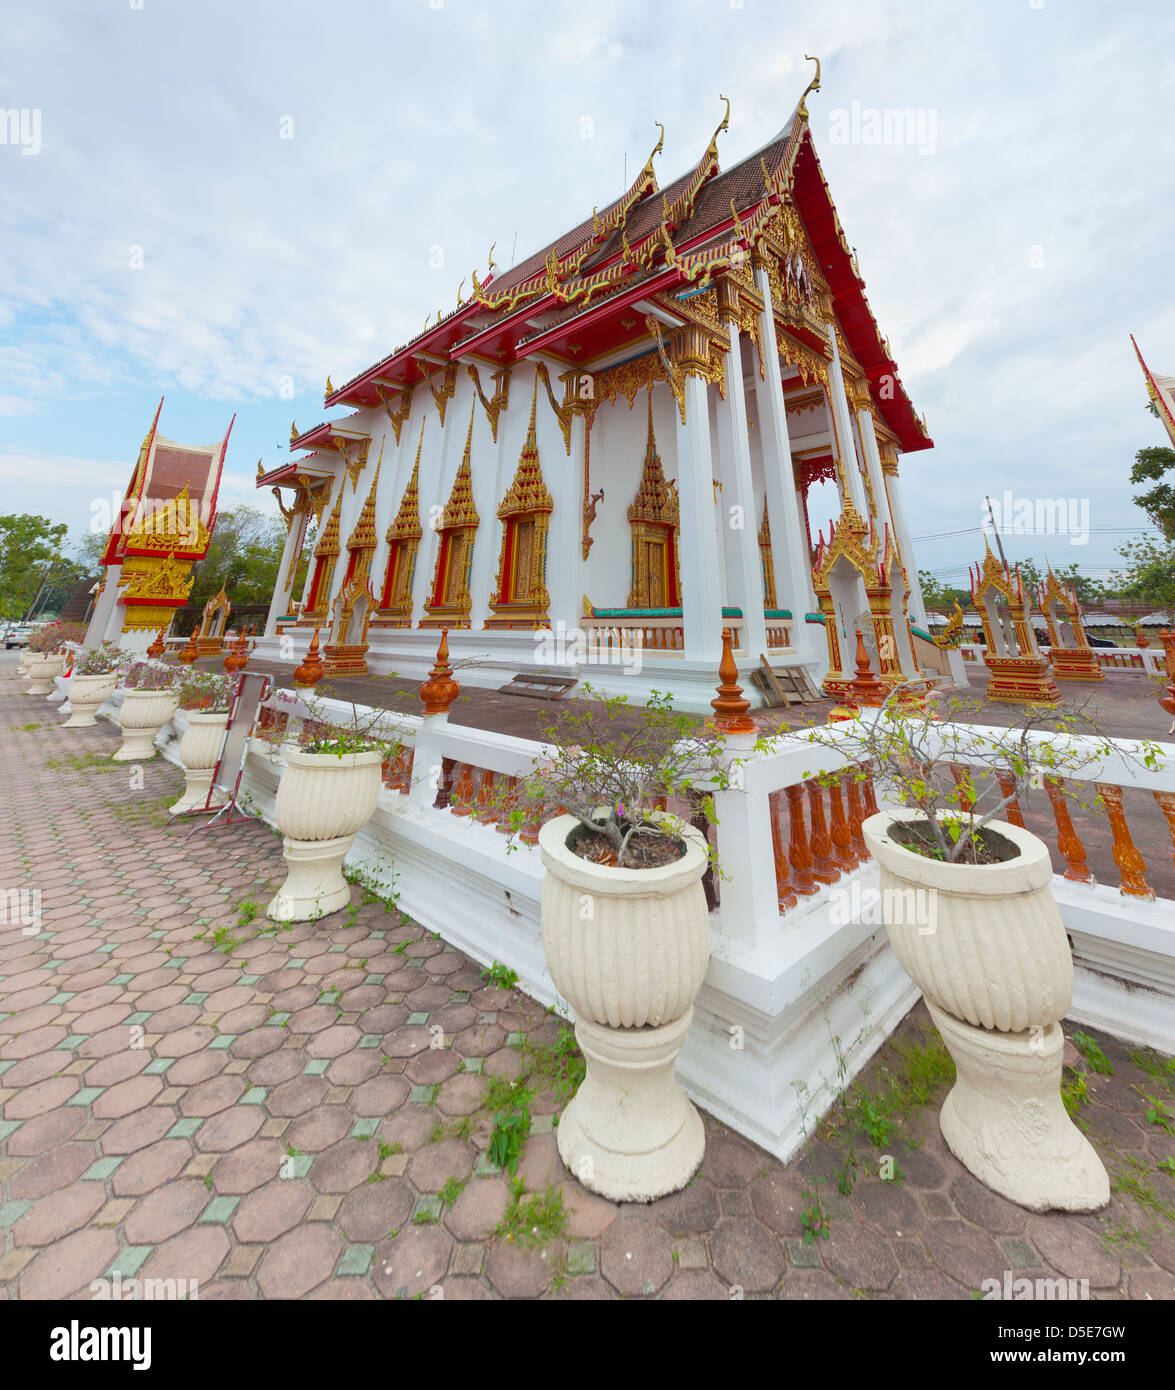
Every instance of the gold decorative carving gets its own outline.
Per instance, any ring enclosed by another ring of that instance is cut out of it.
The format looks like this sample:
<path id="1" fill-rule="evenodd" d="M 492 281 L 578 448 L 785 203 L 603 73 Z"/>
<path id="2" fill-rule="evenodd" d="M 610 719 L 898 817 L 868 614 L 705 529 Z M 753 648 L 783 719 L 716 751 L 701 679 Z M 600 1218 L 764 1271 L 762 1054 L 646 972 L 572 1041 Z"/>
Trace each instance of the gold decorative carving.
<path id="1" fill-rule="evenodd" d="M 476 365 L 469 364 L 467 369 L 491 427 L 493 441 L 497 443 L 499 415 L 508 405 L 510 379 L 512 369 L 508 367 L 492 374 L 491 378 L 495 385 L 495 393 L 489 401 L 483 393 Z"/>
<path id="2" fill-rule="evenodd" d="M 536 371 L 528 430 L 513 481 L 496 513 L 504 523 L 495 589 L 489 604 L 497 616 L 487 620 L 486 626 L 541 626 L 546 620 L 549 597 L 545 584 L 547 528 L 553 502 L 543 479 L 535 432 L 538 380 Z"/>
<path id="3" fill-rule="evenodd" d="M 375 388 L 394 432 L 395 442 L 399 445 L 402 427 L 410 412 L 413 394 L 412 388 L 407 388 L 401 395 L 400 409 L 396 410 L 391 406 L 389 395 L 378 383 Z"/>
<path id="4" fill-rule="evenodd" d="M 656 445 L 652 407 L 652 387 L 648 391 L 648 431 L 645 461 L 637 492 L 627 512 L 631 532 L 633 585 L 628 598 L 628 606 L 639 608 L 675 607 L 680 597 L 680 560 L 677 543 L 680 508 L 675 484 L 666 480 Z"/>
<path id="5" fill-rule="evenodd" d="M 432 383 L 433 372 L 427 376 L 426 381 L 436 406 L 442 427 L 444 426 L 447 403 L 455 395 L 457 370 L 457 364 L 451 363 L 443 369 L 442 385 L 439 391 Z"/>

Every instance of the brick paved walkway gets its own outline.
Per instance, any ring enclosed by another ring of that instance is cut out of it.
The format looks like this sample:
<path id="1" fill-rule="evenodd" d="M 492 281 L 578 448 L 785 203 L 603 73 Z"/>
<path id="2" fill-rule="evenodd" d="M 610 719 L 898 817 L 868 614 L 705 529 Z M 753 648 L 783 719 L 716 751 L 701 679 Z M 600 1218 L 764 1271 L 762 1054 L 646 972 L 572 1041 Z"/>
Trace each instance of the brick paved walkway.
<path id="1" fill-rule="evenodd" d="M 261 823 L 199 834 L 186 845 L 163 808 L 180 793 L 181 773 L 161 759 L 144 767 L 142 789 L 131 789 L 132 766 L 109 763 L 115 729 L 61 730 L 57 706 L 24 694 L 12 657 L 0 663 L 0 887 L 40 887 L 43 917 L 39 936 L 0 926 L 0 1298 L 91 1297 L 91 1281 L 109 1277 L 198 1280 L 200 1298 L 375 1298 L 612 1297 L 971 1298 L 985 1277 L 1088 1278 L 1094 1297 L 1175 1298 L 1175 1176 L 1175 1139 L 1146 1120 L 1147 1094 L 1175 1108 L 1175 1074 L 1101 1037 L 1114 1076 L 1089 1074 L 1082 1119 L 1122 1187 L 1103 1215 L 1034 1217 L 996 1197 L 967 1175 L 945 1149 L 935 1121 L 942 1085 L 927 1106 L 915 1105 L 918 1078 L 938 1055 L 920 1007 L 868 1070 L 863 1084 L 900 1093 L 909 1107 L 905 1136 L 886 1145 L 905 1175 L 901 1185 L 862 1175 L 848 1198 L 835 1191 L 846 1139 L 825 1126 L 808 1157 L 784 1166 L 707 1117 L 708 1151 L 701 1173 L 684 1192 L 647 1207 L 614 1205 L 586 1193 L 560 1166 L 553 1129 L 560 1100 L 550 1085 L 531 1078 L 533 1126 L 518 1173 L 530 1193 L 561 1195 L 566 1228 L 539 1246 L 494 1234 L 509 1210 L 510 1182 L 488 1163 L 487 1090 L 521 1074 L 558 1041 L 562 1025 L 526 997 L 485 984 L 478 965 L 355 889 L 352 912 L 276 933 L 241 904 L 264 905 L 282 875 L 280 840 Z M 801 1220 L 815 1170 L 831 1235 L 805 1245 Z M 871 1172 L 879 1151 L 858 1144 Z"/>

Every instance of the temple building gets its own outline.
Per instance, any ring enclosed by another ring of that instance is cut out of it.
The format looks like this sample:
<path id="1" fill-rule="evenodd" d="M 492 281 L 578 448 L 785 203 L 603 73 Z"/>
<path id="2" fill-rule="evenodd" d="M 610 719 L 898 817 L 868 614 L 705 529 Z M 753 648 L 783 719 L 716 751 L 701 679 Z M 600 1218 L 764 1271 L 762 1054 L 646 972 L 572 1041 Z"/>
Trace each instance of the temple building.
<path id="1" fill-rule="evenodd" d="M 347 412 L 290 436 L 291 460 L 257 475 L 277 495 L 290 530 L 260 654 L 296 662 L 319 626 L 329 670 L 424 675 L 443 627 L 455 656 L 471 659 L 462 680 L 492 686 L 535 668 L 544 635 L 542 668 L 640 698 L 649 688 L 674 691 L 683 706 L 709 707 L 724 627 L 732 628 L 740 667 L 800 665 L 835 694 L 854 676 L 855 628 L 862 627 L 875 670 L 886 687 L 923 678 L 917 655 L 931 650 L 899 478 L 901 455 L 933 447 L 868 304 L 856 258 L 843 232 L 813 146 L 806 105 L 820 72 L 785 127 L 760 150 L 724 170 L 718 152 L 730 107 L 694 167 L 662 187 L 655 166 L 663 140 L 617 199 L 509 271 L 470 276 L 471 292 L 407 343 L 337 388 L 328 379 L 324 405 Z M 808 516 L 809 489 L 825 480 L 837 487 L 837 515 L 827 533 Z M 640 668 L 607 657 L 641 648 Z"/>
<path id="2" fill-rule="evenodd" d="M 193 585 L 192 566 L 206 555 L 215 523 L 217 497 L 232 420 L 221 442 L 207 446 L 181 446 L 158 432 L 162 399 L 141 448 L 118 514 L 114 518 L 101 560 L 105 570 L 83 644 L 88 648 L 109 640 L 130 651 L 144 653 L 157 631 L 168 631 L 177 610 L 185 606 Z"/>
<path id="3" fill-rule="evenodd" d="M 1175 377 L 1154 375 L 1148 367 L 1132 334 L 1131 340 L 1144 375 L 1149 399 L 1153 404 L 1173 446 L 1175 446 Z"/>

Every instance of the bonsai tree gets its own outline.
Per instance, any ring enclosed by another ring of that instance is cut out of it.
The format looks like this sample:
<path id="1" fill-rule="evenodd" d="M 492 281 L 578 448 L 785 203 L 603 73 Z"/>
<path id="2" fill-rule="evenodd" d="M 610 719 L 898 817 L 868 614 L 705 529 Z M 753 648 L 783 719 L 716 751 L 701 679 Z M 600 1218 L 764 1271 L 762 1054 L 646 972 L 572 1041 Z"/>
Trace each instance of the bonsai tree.
<path id="1" fill-rule="evenodd" d="M 85 627 L 76 623 L 63 623 L 58 621 L 47 624 L 33 633 L 27 645 L 29 651 L 44 655 L 61 651 L 68 642 L 79 643 L 85 638 Z"/>
<path id="2" fill-rule="evenodd" d="M 333 754 L 341 758 L 345 755 L 376 751 L 382 751 L 385 761 L 396 756 L 402 747 L 402 741 L 397 733 L 386 728 L 389 712 L 381 708 L 362 706 L 350 700 L 350 715 L 341 717 L 337 711 L 327 708 L 323 699 L 303 690 L 296 696 L 284 691 L 277 691 L 274 698 L 279 703 L 293 706 L 289 716 L 297 720 L 300 707 L 308 713 L 308 718 L 303 717 L 297 736 L 297 745 L 303 752 L 317 754 Z"/>
<path id="3" fill-rule="evenodd" d="M 623 868 L 653 867 L 679 858 L 683 851 L 681 817 L 670 812 L 671 802 L 685 803 L 691 813 L 716 824 L 712 791 L 730 786 L 734 763 L 718 730 L 673 707 L 671 696 L 653 690 L 644 709 L 631 707 L 625 696 L 607 696 L 585 683 L 580 707 L 562 710 L 541 729 L 548 747 L 513 787 L 497 792 L 492 800 L 504 811 L 511 849 L 521 833 L 560 813 L 574 816 L 583 828 L 571 845 L 575 852 L 600 864 Z"/>
<path id="4" fill-rule="evenodd" d="M 126 656 L 114 642 L 104 642 L 97 647 L 81 650 L 76 654 L 73 666 L 74 675 L 100 675 L 113 673 L 121 670 Z"/>
<path id="5" fill-rule="evenodd" d="M 1027 802 L 1049 780 L 1069 799 L 1081 800 L 1061 779 L 1096 765 L 1109 755 L 1156 770 L 1163 764 L 1157 745 L 1141 740 L 1135 752 L 1102 736 L 1084 704 L 1056 710 L 1041 706 L 1016 706 L 1011 725 L 977 725 L 973 719 L 982 712 L 990 718 L 991 708 L 959 697 L 920 709 L 910 703 L 908 686 L 897 686 L 879 708 L 861 709 L 857 718 L 807 731 L 807 741 L 843 752 L 860 780 L 873 771 L 883 779 L 890 799 L 923 812 L 921 819 L 890 832 L 910 851 L 949 863 L 1000 863 L 1019 852 L 992 827 L 1015 801 Z M 842 767 L 812 773 L 825 785 L 843 774 Z"/>
<path id="6" fill-rule="evenodd" d="M 212 713 L 228 712 L 236 685 L 236 679 L 227 675 L 193 666 L 177 667 L 179 675 L 175 686 L 179 699 L 179 708 Z"/>

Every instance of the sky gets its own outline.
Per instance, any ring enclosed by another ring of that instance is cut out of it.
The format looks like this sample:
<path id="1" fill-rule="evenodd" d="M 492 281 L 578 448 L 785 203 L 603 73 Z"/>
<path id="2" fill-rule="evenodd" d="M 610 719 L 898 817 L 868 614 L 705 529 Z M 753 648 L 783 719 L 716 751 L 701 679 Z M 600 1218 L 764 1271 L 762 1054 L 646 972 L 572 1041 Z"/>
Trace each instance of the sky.
<path id="1" fill-rule="evenodd" d="M 0 10 L 0 509 L 64 520 L 77 539 L 120 497 L 160 396 L 162 433 L 191 445 L 218 441 L 235 412 L 220 504 L 276 505 L 252 487 L 257 465 L 282 462 L 291 428 L 320 420 L 326 375 L 339 384 L 410 338 L 493 258 L 507 268 L 618 195 L 666 127 L 657 173 L 663 186 L 698 160 L 730 97 L 731 125 L 718 144 L 723 168 L 757 149 L 787 121 L 820 56 L 823 86 L 807 100 L 815 146 L 877 318 L 937 447 L 902 459 L 904 494 L 919 567 L 957 584 L 983 552 L 983 494 L 1000 508 L 1007 553 L 1106 574 L 1117 546 L 1148 524 L 1131 500 L 1129 472 L 1136 449 L 1167 442 L 1149 413 L 1131 332 L 1156 373 L 1175 374 L 1174 203 L 1175 7 L 1167 0 L 850 0 L 800 4 L 760 0 L 262 0 L 43 0 Z M 1015 533 L 1041 499 L 1066 500 L 1064 529 L 1051 508 L 1050 535 Z"/>

